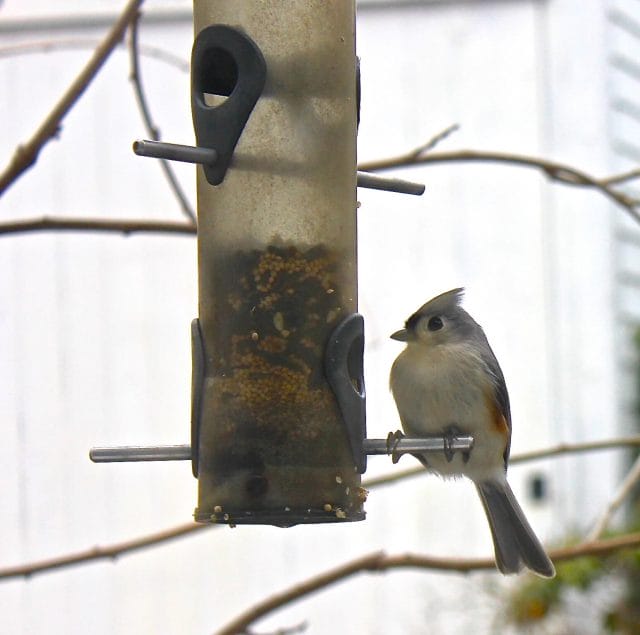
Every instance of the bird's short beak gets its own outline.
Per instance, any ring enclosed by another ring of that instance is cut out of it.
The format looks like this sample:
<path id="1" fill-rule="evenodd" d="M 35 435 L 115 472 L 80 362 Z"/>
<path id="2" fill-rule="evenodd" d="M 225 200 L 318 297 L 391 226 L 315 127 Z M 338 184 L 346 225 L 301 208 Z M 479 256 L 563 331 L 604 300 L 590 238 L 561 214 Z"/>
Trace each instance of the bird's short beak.
<path id="1" fill-rule="evenodd" d="M 404 328 L 393 333 L 390 337 L 395 340 L 399 341 L 404 342 L 408 341 L 408 333 L 406 328 Z"/>

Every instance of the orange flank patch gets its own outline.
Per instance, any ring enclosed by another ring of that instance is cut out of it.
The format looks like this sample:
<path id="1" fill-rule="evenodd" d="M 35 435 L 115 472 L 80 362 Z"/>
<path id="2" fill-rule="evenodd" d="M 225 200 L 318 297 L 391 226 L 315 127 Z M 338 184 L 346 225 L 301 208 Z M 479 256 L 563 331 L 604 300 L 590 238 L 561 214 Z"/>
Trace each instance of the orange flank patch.
<path id="1" fill-rule="evenodd" d="M 497 400 L 493 391 L 494 390 L 488 390 L 486 396 L 488 407 L 492 421 L 496 429 L 505 440 L 505 445 L 508 445 L 510 437 L 510 430 L 508 421 Z"/>

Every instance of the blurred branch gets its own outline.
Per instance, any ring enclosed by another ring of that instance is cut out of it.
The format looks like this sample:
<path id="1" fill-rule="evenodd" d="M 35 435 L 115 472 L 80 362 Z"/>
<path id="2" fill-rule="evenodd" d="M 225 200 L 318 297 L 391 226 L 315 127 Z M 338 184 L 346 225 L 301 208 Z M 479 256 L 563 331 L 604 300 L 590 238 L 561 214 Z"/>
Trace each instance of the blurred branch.
<path id="1" fill-rule="evenodd" d="M 128 25 L 136 15 L 143 0 L 129 0 L 123 11 L 100 44 L 95 50 L 90 60 L 81 72 L 67 89 L 61 98 L 38 128 L 32 137 L 24 144 L 17 147 L 12 158 L 0 175 L 0 195 L 4 193 L 21 175 L 35 163 L 40 151 L 53 137 L 57 136 L 60 130 L 62 121 L 66 115 L 86 89 L 123 36 Z"/>
<path id="2" fill-rule="evenodd" d="M 104 547 L 97 546 L 84 551 L 25 564 L 0 569 L 0 579 L 4 580 L 19 577 L 29 577 L 36 574 L 94 561 L 108 559 L 114 560 L 119 557 L 145 548 L 151 545 L 159 545 L 197 531 L 208 529 L 216 526 L 203 524 L 187 523 L 182 525 L 138 538 Z"/>
<path id="3" fill-rule="evenodd" d="M 417 158 L 425 154 L 434 148 L 460 128 L 459 124 L 453 124 L 448 127 L 439 133 L 438 133 L 425 143 L 411 151 L 407 156 L 411 156 Z"/>
<path id="4" fill-rule="evenodd" d="M 220 630 L 216 631 L 215 635 L 234 635 L 245 632 L 249 625 L 269 613 L 287 604 L 355 574 L 370 570 L 379 570 L 380 564 L 386 556 L 383 552 L 376 552 L 347 563 L 311 578 L 290 588 L 283 592 L 277 593 L 266 600 L 256 605 L 235 619 Z"/>
<path id="5" fill-rule="evenodd" d="M 585 187 L 596 189 L 626 211 L 636 222 L 640 223 L 640 200 L 614 188 L 613 186 L 625 184 L 640 177 L 640 171 L 636 170 L 599 179 L 573 167 L 541 158 L 511 153 L 469 150 L 427 153 L 428 144 L 423 148 L 422 146 L 405 154 L 381 160 L 366 162 L 359 165 L 359 170 L 374 172 L 404 167 L 451 162 L 485 162 L 500 163 L 538 169 L 553 181 L 566 185 Z"/>
<path id="6" fill-rule="evenodd" d="M 604 184 L 610 186 L 615 185 L 639 178 L 640 178 L 640 169 L 635 169 L 627 172 L 612 176 L 601 181 Z"/>
<path id="7" fill-rule="evenodd" d="M 194 224 L 181 221 L 129 220 L 52 217 L 44 217 L 37 219 L 29 219 L 0 223 L 0 236 L 5 235 L 38 231 L 48 231 L 52 230 L 61 231 L 111 232 L 129 235 L 135 233 L 162 233 L 190 235 L 194 235 L 198 232 Z"/>
<path id="8" fill-rule="evenodd" d="M 94 49 L 99 45 L 99 41 L 91 38 L 65 38 L 61 39 L 51 39 L 34 41 L 4 46 L 0 46 L 0 58 L 6 58 L 28 54 L 38 54 L 59 51 Z M 138 49 L 141 56 L 155 59 L 174 67 L 184 73 L 188 73 L 190 69 L 189 62 L 167 50 L 153 45 L 139 44 Z M 123 44 L 119 42 L 116 48 L 120 48 Z"/>
<path id="9" fill-rule="evenodd" d="M 301 623 L 291 627 L 287 627 L 281 628 L 276 631 L 271 632 L 260 635 L 292 635 L 296 633 L 300 633 L 306 631 L 308 624 L 305 620 Z M 259 635 L 256 631 L 249 630 L 245 630 L 241 635 Z"/>
<path id="10" fill-rule="evenodd" d="M 232 635 L 245 632 L 250 624 L 283 606 L 352 576 L 364 572 L 378 572 L 401 568 L 422 569 L 433 571 L 458 572 L 469 572 L 495 569 L 494 558 L 480 559 L 442 558 L 411 554 L 387 555 L 383 552 L 375 552 L 342 565 L 310 578 L 268 598 L 252 607 L 215 633 L 215 635 Z M 604 555 L 621 549 L 640 546 L 640 532 L 625 536 L 597 541 L 548 551 L 550 558 L 556 562 L 587 556 Z"/>
<path id="11" fill-rule="evenodd" d="M 513 456 L 510 460 L 510 464 L 515 464 L 570 453 L 578 453 L 610 449 L 634 447 L 640 447 L 640 435 L 635 435 L 631 436 L 615 438 L 598 441 L 583 442 L 575 443 L 562 443 L 549 448 L 520 453 Z"/>
<path id="12" fill-rule="evenodd" d="M 592 529 L 586 537 L 585 542 L 591 542 L 598 539 L 607 528 L 614 514 L 624 501 L 630 494 L 637 483 L 640 482 L 640 455 L 638 455 L 627 475 L 623 480 L 613 498 Z"/>
<path id="13" fill-rule="evenodd" d="M 74 554 L 57 557 L 49 560 L 0 569 L 0 580 L 10 578 L 31 576 L 63 567 L 87 563 L 98 559 L 115 558 L 128 552 L 148 547 L 158 546 L 173 538 L 186 536 L 201 529 L 218 527 L 221 525 L 206 525 L 190 523 L 125 542 L 102 547 L 98 547 Z M 511 463 L 533 460 L 562 454 L 621 447 L 640 446 L 640 436 L 636 436 L 597 442 L 559 445 L 548 449 L 529 452 L 512 457 Z M 363 487 L 370 489 L 425 472 L 424 468 L 420 468 L 382 477 L 367 479 L 363 482 Z M 450 559 L 437 559 L 438 562 L 450 561 Z"/>
<path id="14" fill-rule="evenodd" d="M 160 141 L 160 132 L 151 115 L 147 99 L 143 89 L 140 69 L 138 39 L 138 27 L 140 14 L 138 12 L 129 25 L 129 34 L 130 79 L 133 85 L 136 101 L 148 135 L 154 141 Z M 183 212 L 195 227 L 196 224 L 196 215 L 177 179 L 169 160 L 160 158 L 159 163 L 172 191 L 176 198 Z"/>

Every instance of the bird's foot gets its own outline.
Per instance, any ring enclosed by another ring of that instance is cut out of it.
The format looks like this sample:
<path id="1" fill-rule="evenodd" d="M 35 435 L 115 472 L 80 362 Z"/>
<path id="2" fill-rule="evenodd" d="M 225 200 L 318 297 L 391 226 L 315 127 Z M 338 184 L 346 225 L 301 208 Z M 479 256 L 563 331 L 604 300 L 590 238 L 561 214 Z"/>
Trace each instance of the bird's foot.
<path id="1" fill-rule="evenodd" d="M 401 430 L 397 430 L 394 432 L 389 432 L 387 439 L 387 453 L 391 455 L 393 465 L 397 463 L 402 456 L 397 451 L 397 447 L 401 439 L 405 437 L 405 434 Z"/>
<path id="2" fill-rule="evenodd" d="M 456 425 L 451 425 L 443 430 L 444 452 L 447 462 L 451 462 L 456 451 L 454 448 L 454 441 L 457 437 L 462 435 L 463 433 Z M 462 451 L 463 462 L 466 464 L 470 457 L 470 451 Z"/>

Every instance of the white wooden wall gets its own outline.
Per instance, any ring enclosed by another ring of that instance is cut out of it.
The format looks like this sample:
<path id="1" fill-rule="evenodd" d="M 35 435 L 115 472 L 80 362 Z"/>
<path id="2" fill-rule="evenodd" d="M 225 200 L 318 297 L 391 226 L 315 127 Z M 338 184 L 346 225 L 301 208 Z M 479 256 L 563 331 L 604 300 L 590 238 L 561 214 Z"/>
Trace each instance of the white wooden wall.
<path id="1" fill-rule="evenodd" d="M 622 0 L 612 3 L 607 16 L 610 46 L 609 67 L 611 90 L 610 101 L 611 145 L 612 159 L 617 171 L 623 172 L 636 166 L 640 158 L 640 101 L 637 96 L 640 83 L 640 8 L 635 3 Z M 621 429 L 630 432 L 637 432 L 639 403 L 637 394 L 639 357 L 637 349 L 631 345 L 640 323 L 640 230 L 635 222 L 625 215 L 616 218 L 614 226 L 617 324 L 616 333 L 616 358 L 619 381 L 619 417 Z M 629 195 L 638 196 L 638 186 L 637 182 L 624 189 Z"/>
<path id="2" fill-rule="evenodd" d="M 90 446 L 188 442 L 190 371 L 189 321 L 196 315 L 195 239 L 186 237 L 49 234 L 0 237 L 0 418 L 2 425 L 0 500 L 0 567 L 130 538 L 189 520 L 195 503 L 195 484 L 187 464 L 92 465 L 86 456 Z M 436 293 L 463 284 L 468 290 L 466 306 L 483 325 L 502 364 L 511 393 L 514 424 L 513 453 L 557 442 L 604 438 L 616 432 L 625 388 L 617 383 L 616 355 L 629 347 L 615 323 L 624 297 L 615 275 L 625 257 L 638 262 L 618 238 L 638 231 L 597 194 L 550 185 L 536 172 L 500 166 L 449 164 L 402 172 L 428 186 L 422 199 L 365 191 L 359 193 L 360 300 L 367 327 L 366 366 L 370 436 L 380 437 L 399 426 L 387 384 L 388 369 L 400 346 L 387 338 L 417 306 Z M 363 161 L 405 152 L 454 122 L 462 129 L 441 147 L 488 149 L 547 156 L 601 175 L 630 165 L 610 151 L 620 125 L 610 109 L 614 73 L 608 61 L 615 29 L 604 3 L 593 0 L 497 0 L 493 2 L 360 2 L 358 20 L 358 52 L 362 59 L 363 95 L 358 154 Z M 489 531 L 473 489 L 467 482 L 443 483 L 427 476 L 370 493 L 367 521 L 349 526 L 216 529 L 139 555 L 0 584 L 0 633 L 208 633 L 268 594 L 353 557 L 375 550 L 463 556 L 490 555 Z M 36 166 L 0 199 L 0 219 L 58 215 L 179 219 L 179 210 L 154 162 L 132 156 L 130 141 L 144 135 L 129 86 L 126 52 L 119 50 L 65 122 L 59 141 L 47 145 Z M 264 633 L 307 620 L 309 633 L 356 632 L 377 634 L 488 632 L 500 603 L 494 575 L 461 577 L 408 572 L 359 577 L 295 605 L 259 624 Z M 617 454 L 611 453 L 512 467 L 511 481 L 539 535 L 549 539 L 590 523 L 619 478 Z M 27 137 L 89 55 L 89 49 L 0 58 L 0 156 L 4 163 L 16 144 Z M 100 38 L 120 2 L 6 0 L 0 11 L 0 48 L 36 39 Z M 143 77 L 165 140 L 192 143 L 187 74 L 154 59 L 144 58 Z M 188 60 L 192 37 L 188 3 L 149 1 L 141 39 Z M 540 504 L 527 498 L 528 482 L 538 474 L 548 480 L 550 497 Z M 369 474 L 394 471 L 388 459 L 372 458 Z M 191 167 L 178 166 L 180 178 L 191 195 L 195 189 Z M 635 131 L 627 121 L 624 140 Z"/>

